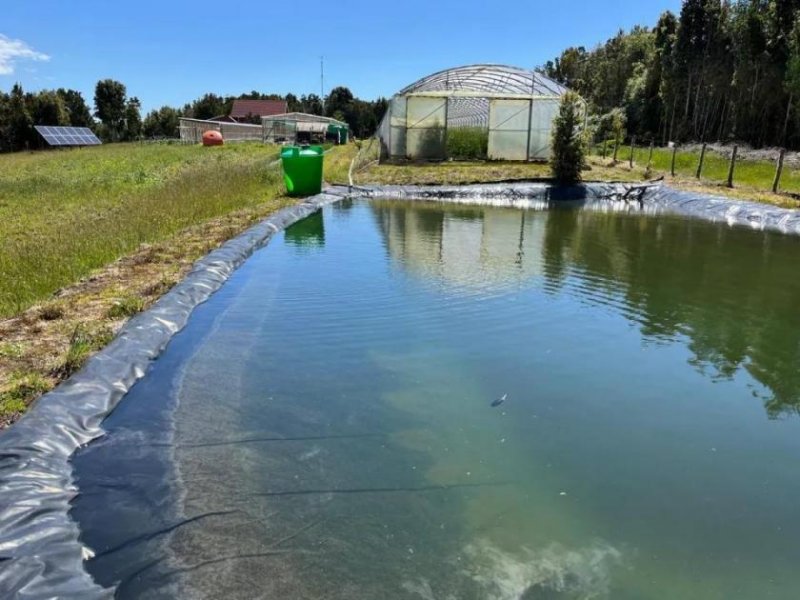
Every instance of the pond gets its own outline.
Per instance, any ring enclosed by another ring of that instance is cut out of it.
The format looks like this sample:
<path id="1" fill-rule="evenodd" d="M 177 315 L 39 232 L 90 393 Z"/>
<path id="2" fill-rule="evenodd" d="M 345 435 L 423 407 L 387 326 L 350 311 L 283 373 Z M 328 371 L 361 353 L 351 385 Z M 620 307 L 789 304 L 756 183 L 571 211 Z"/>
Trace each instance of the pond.
<path id="1" fill-rule="evenodd" d="M 86 567 L 99 584 L 118 587 L 118 597 L 354 599 L 800 598 L 800 469 L 800 279 L 797 274 L 800 239 L 676 217 L 569 210 L 532 211 L 425 203 L 344 200 L 296 224 L 253 255 L 209 301 L 195 310 L 189 323 L 104 423 L 108 435 L 78 452 L 72 460 L 79 492 L 71 511 L 94 555 Z"/>

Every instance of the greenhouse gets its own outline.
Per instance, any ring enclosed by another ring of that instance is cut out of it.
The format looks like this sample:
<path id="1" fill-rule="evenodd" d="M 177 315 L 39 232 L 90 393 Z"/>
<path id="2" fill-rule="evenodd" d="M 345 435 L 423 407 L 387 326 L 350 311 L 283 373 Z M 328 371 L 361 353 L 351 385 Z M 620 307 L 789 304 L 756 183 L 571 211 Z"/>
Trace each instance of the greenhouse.
<path id="1" fill-rule="evenodd" d="M 347 124 L 339 120 L 318 115 L 296 112 L 262 117 L 263 139 L 265 143 L 289 143 L 294 144 L 331 142 L 337 144 L 343 144 L 348 142 L 349 128 Z"/>
<path id="2" fill-rule="evenodd" d="M 448 159 L 483 159 L 520 161 L 547 160 L 550 154 L 551 124 L 558 110 L 561 97 L 569 90 L 538 72 L 509 66 L 484 64 L 459 67 L 438 72 L 409 85 L 393 96 L 378 131 L 381 147 L 381 159 L 441 160 Z"/>

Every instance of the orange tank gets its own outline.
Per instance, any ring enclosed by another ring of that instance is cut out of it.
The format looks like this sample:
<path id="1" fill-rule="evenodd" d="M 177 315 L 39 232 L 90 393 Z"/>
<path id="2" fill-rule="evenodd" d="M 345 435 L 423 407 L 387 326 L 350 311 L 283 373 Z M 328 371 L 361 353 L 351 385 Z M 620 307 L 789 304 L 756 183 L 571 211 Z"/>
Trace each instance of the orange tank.
<path id="1" fill-rule="evenodd" d="M 214 146 L 223 145 L 223 139 L 222 135 L 219 131 L 213 130 L 208 130 L 203 133 L 202 138 L 202 144 L 205 146 Z"/>

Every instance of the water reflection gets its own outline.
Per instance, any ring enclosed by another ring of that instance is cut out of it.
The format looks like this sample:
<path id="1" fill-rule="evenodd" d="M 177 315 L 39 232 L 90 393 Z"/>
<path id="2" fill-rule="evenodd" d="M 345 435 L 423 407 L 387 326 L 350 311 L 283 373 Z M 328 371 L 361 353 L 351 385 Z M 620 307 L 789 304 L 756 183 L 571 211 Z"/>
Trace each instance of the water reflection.
<path id="1" fill-rule="evenodd" d="M 287 244 L 300 248 L 309 247 L 324 247 L 325 237 L 323 211 L 320 210 L 297 222 L 286 229 L 284 238 Z"/>
<path id="2" fill-rule="evenodd" d="M 732 378 L 743 368 L 772 392 L 763 401 L 770 418 L 800 413 L 800 280 L 796 275 L 796 257 L 800 251 L 800 240 L 793 237 L 752 231 L 680 218 L 609 214 L 574 210 L 537 212 L 490 208 L 444 208 L 433 203 L 412 205 L 382 201 L 371 204 L 391 257 L 409 273 L 437 279 L 440 284 L 466 289 L 498 290 L 533 284 L 539 277 L 544 288 L 552 293 L 565 292 L 578 295 L 582 300 L 610 305 L 638 324 L 646 340 L 663 343 L 687 338 L 693 365 L 713 378 Z"/>
<path id="3" fill-rule="evenodd" d="M 420 204 L 411 208 L 406 204 L 384 201 L 374 201 L 371 205 L 391 256 L 410 272 L 425 279 L 434 279 L 458 289 L 471 290 L 503 289 L 523 284 L 543 274 L 542 253 L 547 224 L 547 213 L 537 214 L 515 210 L 454 208 L 449 206 L 446 215 L 441 207 L 431 204 Z"/>

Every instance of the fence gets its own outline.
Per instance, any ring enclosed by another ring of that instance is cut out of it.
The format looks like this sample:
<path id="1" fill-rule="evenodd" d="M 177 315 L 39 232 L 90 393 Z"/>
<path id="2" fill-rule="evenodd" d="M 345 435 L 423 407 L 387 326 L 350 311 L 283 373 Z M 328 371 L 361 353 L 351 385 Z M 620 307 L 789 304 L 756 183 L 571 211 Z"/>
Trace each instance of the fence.
<path id="1" fill-rule="evenodd" d="M 180 118 L 180 137 L 183 142 L 190 143 L 200 143 L 204 132 L 211 130 L 215 130 L 221 132 L 225 142 L 256 141 L 263 141 L 263 129 L 261 125 L 252 124 L 232 123 L 220 121 L 208 121 L 186 118 Z"/>
<path id="2" fill-rule="evenodd" d="M 692 178 L 729 187 L 740 185 L 773 192 L 800 193 L 800 169 L 796 168 L 797 157 L 793 160 L 792 168 L 786 168 L 786 150 L 760 151 L 758 158 L 751 157 L 736 146 L 725 148 L 724 153 L 708 144 L 685 146 L 659 147 L 652 141 L 639 142 L 632 140 L 618 143 L 614 140 L 605 140 L 593 148 L 593 152 L 601 157 L 633 168 L 637 166 L 653 173 L 661 173 L 686 178 Z"/>

